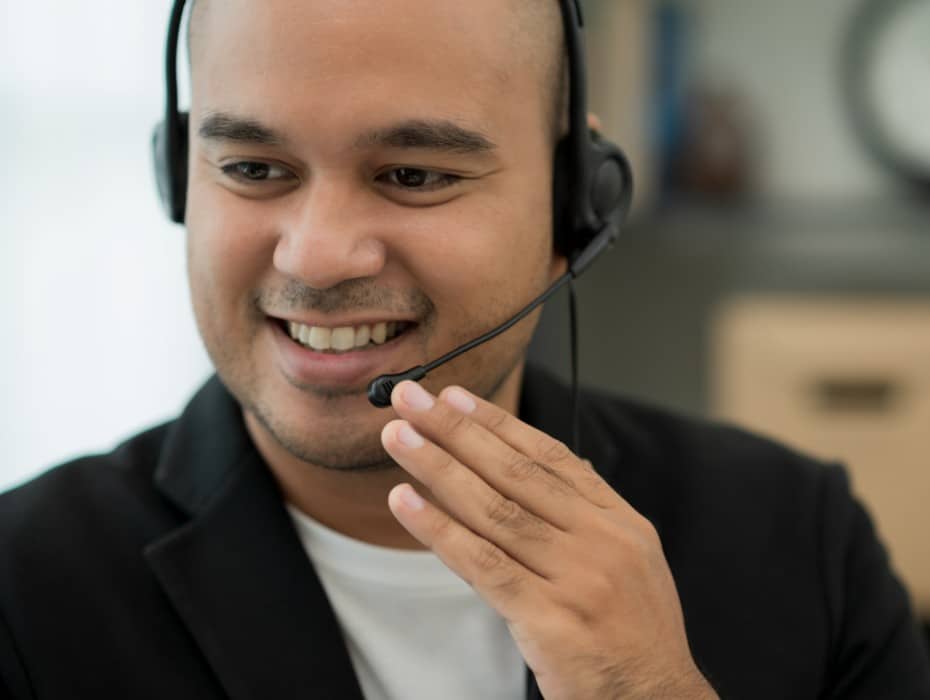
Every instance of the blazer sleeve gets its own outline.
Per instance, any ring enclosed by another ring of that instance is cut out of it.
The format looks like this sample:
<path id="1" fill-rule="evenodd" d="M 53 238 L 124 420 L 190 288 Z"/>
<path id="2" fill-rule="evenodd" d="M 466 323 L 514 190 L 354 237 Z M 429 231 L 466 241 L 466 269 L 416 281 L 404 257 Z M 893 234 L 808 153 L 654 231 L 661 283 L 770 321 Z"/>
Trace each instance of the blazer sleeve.
<path id="1" fill-rule="evenodd" d="M 870 700 L 875 698 L 930 699 L 930 656 L 917 626 L 906 591 L 892 571 L 885 551 L 864 508 L 852 497 L 845 470 L 838 466 L 832 466 L 823 472 L 821 498 L 823 579 L 831 630 L 832 653 L 827 670 L 827 687 L 821 697 Z"/>

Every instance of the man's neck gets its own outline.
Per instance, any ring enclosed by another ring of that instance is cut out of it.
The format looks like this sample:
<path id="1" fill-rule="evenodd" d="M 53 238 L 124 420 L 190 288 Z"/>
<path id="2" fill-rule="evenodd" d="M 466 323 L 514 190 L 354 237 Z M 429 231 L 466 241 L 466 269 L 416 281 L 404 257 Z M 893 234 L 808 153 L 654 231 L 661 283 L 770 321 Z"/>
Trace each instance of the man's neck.
<path id="1" fill-rule="evenodd" d="M 393 487 L 402 482 L 411 482 L 423 496 L 430 499 L 430 493 L 399 467 L 373 471 L 342 471 L 324 468 L 299 459 L 283 448 L 251 413 L 244 412 L 246 427 L 256 447 L 277 480 L 286 500 L 305 514 L 329 528 L 352 538 L 375 545 L 399 549 L 423 549 L 422 545 L 397 522 L 387 506 L 388 494 Z M 516 415 L 523 375 L 522 362 L 506 379 L 492 398 L 495 404 Z"/>

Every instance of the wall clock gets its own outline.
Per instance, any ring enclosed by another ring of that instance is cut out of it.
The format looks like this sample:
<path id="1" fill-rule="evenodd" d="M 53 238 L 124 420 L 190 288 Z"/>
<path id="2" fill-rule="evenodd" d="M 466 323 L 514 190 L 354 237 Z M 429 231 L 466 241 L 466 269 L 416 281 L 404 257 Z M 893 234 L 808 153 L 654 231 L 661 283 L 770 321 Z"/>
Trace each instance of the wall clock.
<path id="1" fill-rule="evenodd" d="M 855 130 L 869 152 L 907 184 L 925 196 L 930 197 L 930 0 L 866 0 L 852 18 L 843 53 L 843 88 Z"/>

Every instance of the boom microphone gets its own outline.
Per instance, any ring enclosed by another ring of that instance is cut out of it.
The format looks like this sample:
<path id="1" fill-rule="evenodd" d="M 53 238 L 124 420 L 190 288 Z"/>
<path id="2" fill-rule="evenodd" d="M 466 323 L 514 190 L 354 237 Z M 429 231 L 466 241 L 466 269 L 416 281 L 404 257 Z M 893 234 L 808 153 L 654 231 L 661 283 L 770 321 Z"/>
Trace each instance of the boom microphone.
<path id="1" fill-rule="evenodd" d="M 371 404 L 379 408 L 385 408 L 391 406 L 391 393 L 396 385 L 406 380 L 420 381 L 431 371 L 494 338 L 515 325 L 569 282 L 575 279 L 594 262 L 597 257 L 611 246 L 617 235 L 617 226 L 609 222 L 574 259 L 567 272 L 546 289 L 543 293 L 510 319 L 488 332 L 462 345 L 430 363 L 414 367 L 400 373 L 377 376 L 368 386 L 368 398 Z"/>

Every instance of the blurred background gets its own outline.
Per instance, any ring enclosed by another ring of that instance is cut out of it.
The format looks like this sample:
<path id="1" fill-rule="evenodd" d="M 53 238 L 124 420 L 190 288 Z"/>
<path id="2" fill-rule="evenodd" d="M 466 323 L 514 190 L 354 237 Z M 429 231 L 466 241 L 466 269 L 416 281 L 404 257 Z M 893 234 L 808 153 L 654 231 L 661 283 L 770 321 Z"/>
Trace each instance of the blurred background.
<path id="1" fill-rule="evenodd" d="M 827 460 L 842 460 L 849 469 L 855 491 L 869 509 L 923 619 L 930 620 L 930 56 L 930 0 L 687 0 L 590 0 L 585 4 L 590 33 L 592 108 L 602 116 L 606 132 L 632 155 L 639 186 L 634 220 L 612 253 L 579 282 L 582 381 L 692 414 L 731 421 L 779 439 Z M 563 298 L 547 307 L 532 356 L 568 378 L 567 304 Z"/>
<path id="2" fill-rule="evenodd" d="M 870 509 L 924 617 L 930 614 L 930 253 L 930 0 L 689 0 L 586 0 L 593 109 L 601 115 L 607 134 L 628 149 L 639 181 L 635 213 L 621 243 L 580 282 L 582 381 L 681 411 L 737 422 L 849 466 L 857 492 Z M 158 206 L 149 155 L 149 133 L 163 110 L 162 51 L 170 0 L 96 0 L 90 5 L 59 0 L 0 1 L 0 130 L 6 136 L 0 214 L 0 284 L 8 320 L 0 350 L 0 490 L 14 485 L 57 462 L 91 451 L 108 450 L 123 438 L 175 415 L 210 371 L 187 301 L 183 230 L 167 223 Z M 531 353 L 534 360 L 568 376 L 567 305 L 559 298 L 547 308 Z"/>

